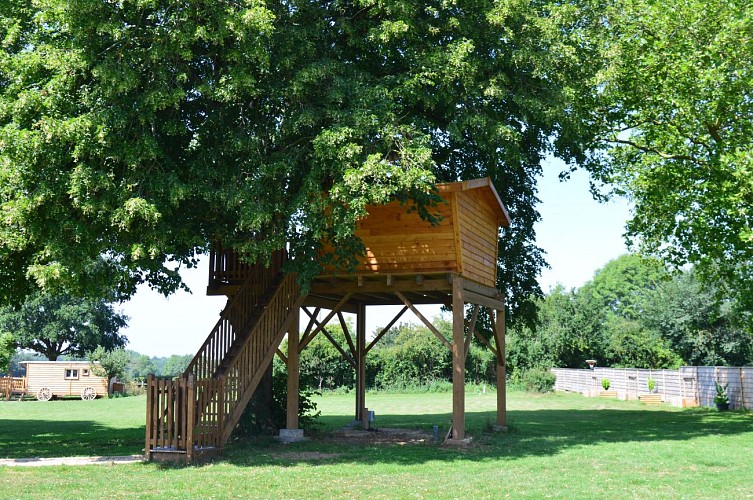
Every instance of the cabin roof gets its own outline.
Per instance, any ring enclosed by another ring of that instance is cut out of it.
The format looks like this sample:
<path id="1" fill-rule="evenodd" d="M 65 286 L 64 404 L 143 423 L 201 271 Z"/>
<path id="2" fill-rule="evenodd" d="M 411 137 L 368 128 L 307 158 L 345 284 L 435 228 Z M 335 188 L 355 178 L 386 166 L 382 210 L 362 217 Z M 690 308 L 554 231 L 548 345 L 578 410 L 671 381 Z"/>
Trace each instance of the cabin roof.
<path id="1" fill-rule="evenodd" d="M 508 227 L 510 224 L 510 217 L 495 188 L 489 177 L 446 183 L 440 183 L 435 186 L 440 193 L 479 190 L 478 193 L 495 213 L 497 217 L 497 221 L 500 226 Z"/>

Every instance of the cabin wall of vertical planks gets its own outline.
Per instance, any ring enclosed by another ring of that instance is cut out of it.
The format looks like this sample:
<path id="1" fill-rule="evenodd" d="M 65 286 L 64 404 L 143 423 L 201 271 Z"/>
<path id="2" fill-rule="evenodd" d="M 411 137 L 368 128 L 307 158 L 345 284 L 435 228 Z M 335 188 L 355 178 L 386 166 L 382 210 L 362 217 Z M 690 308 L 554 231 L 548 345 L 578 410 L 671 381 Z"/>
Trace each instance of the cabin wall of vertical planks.
<path id="1" fill-rule="evenodd" d="M 460 233 L 460 263 L 464 277 L 494 288 L 496 284 L 496 278 L 498 247 L 498 224 L 496 216 L 491 208 L 482 198 L 479 190 L 455 192 L 455 203 L 457 207 L 457 223 Z"/>
<path id="2" fill-rule="evenodd" d="M 423 219 L 414 211 L 409 213 L 408 207 L 396 201 L 383 205 L 367 207 L 368 215 L 359 221 L 355 234 L 362 240 L 366 249 L 365 255 L 361 257 L 354 274 L 403 274 L 455 272 L 466 278 L 490 287 L 496 287 L 499 226 L 509 226 L 509 218 L 489 178 L 470 181 L 441 184 L 437 185 L 438 193 L 443 200 L 429 210 L 440 219 L 435 226 Z M 325 244 L 324 251 L 331 251 L 331 246 Z M 328 268 L 325 274 L 334 273 L 334 269 Z"/>

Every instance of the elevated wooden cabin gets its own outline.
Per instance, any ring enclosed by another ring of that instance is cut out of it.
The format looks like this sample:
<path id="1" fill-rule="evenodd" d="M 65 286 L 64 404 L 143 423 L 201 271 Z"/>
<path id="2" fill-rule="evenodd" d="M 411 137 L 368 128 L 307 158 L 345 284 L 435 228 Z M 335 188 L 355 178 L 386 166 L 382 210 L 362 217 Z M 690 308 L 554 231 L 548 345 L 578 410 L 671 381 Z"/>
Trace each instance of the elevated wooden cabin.
<path id="1" fill-rule="evenodd" d="M 180 380 L 170 381 L 151 378 L 148 383 L 146 458 L 186 461 L 223 446 L 275 355 L 279 356 L 288 366 L 288 417 L 286 435 L 298 435 L 298 378 L 300 353 L 319 332 L 328 337 L 356 372 L 356 394 L 355 417 L 366 425 L 365 370 L 367 353 L 407 310 L 411 310 L 453 354 L 453 405 L 452 443 L 465 441 L 464 391 L 466 354 L 474 336 L 487 345 L 497 358 L 497 425 L 506 427 L 504 335 L 504 296 L 496 289 L 499 228 L 510 224 L 510 218 L 489 178 L 436 185 L 442 200 L 435 209 L 442 219 L 434 226 L 397 202 L 368 208 L 368 216 L 358 223 L 357 233 L 367 249 L 354 273 L 348 274 L 330 269 L 313 281 L 308 294 L 302 295 L 294 276 L 281 272 L 287 257 L 285 251 L 276 252 L 269 266 L 245 264 L 233 251 L 217 245 L 211 250 L 208 294 L 228 296 L 228 302 L 218 322 Z M 453 309 L 453 339 L 447 339 L 415 308 L 415 304 L 445 304 Z M 366 306 L 400 304 L 403 308 L 374 339 L 366 340 Z M 494 339 L 488 340 L 477 333 L 475 323 L 482 306 L 493 320 Z M 328 322 L 337 316 L 343 328 L 348 345 L 338 345 L 325 329 Z M 343 312 L 356 313 L 356 332 L 349 332 Z M 288 353 L 277 349 L 286 333 L 288 337 Z M 309 321 L 303 332 L 299 332 L 299 314 Z M 470 321 L 466 321 L 466 305 L 470 305 Z M 330 311 L 320 320 L 322 309 Z"/>
<path id="2" fill-rule="evenodd" d="M 368 207 L 368 216 L 359 221 L 356 234 L 364 242 L 366 253 L 356 271 L 355 275 L 437 273 L 453 272 L 492 288 L 496 285 L 496 264 L 498 252 L 498 235 L 500 226 L 509 226 L 509 216 L 489 178 L 483 178 L 470 181 L 439 184 L 436 189 L 443 200 L 430 210 L 441 218 L 435 226 L 421 218 L 416 211 L 408 213 L 405 206 L 396 201 L 384 205 Z"/>

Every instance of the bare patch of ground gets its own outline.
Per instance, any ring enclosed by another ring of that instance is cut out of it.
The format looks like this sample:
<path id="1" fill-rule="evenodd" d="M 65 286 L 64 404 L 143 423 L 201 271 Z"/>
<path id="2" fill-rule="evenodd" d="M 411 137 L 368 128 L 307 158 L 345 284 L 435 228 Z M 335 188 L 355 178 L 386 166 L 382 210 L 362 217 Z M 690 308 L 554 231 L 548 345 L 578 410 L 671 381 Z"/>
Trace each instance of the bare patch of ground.
<path id="1" fill-rule="evenodd" d="M 412 445 L 428 443 L 432 441 L 432 434 L 426 431 L 420 430 L 397 428 L 378 428 L 366 431 L 362 430 L 347 429 L 339 431 L 333 433 L 331 439 L 339 443 L 351 443 L 381 445 L 385 444 Z"/>

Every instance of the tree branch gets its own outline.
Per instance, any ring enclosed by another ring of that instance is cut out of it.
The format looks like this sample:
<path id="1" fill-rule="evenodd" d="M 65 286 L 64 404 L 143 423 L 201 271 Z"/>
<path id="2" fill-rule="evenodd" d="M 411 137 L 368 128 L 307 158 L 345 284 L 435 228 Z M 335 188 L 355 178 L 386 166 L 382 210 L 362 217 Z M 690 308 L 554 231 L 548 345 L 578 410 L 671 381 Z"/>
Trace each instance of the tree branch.
<path id="1" fill-rule="evenodd" d="M 678 155 L 665 153 L 653 148 L 641 145 L 633 141 L 622 139 L 615 138 L 611 139 L 608 139 L 608 142 L 619 144 L 627 145 L 648 153 L 652 153 L 657 155 L 664 159 L 673 160 L 685 160 L 703 164 L 704 162 L 690 155 Z"/>

